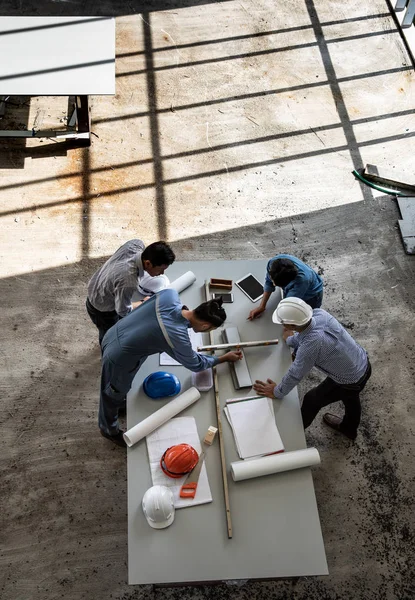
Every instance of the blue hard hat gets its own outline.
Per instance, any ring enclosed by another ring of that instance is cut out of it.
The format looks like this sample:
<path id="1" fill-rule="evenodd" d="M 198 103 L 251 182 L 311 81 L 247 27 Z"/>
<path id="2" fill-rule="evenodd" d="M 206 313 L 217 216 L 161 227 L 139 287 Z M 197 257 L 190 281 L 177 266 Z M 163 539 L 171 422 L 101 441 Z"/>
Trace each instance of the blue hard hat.
<path id="1" fill-rule="evenodd" d="M 153 373 L 146 377 L 143 383 L 143 387 L 144 391 L 149 397 L 154 399 L 173 396 L 177 395 L 181 389 L 181 385 L 179 379 L 174 375 L 170 373 L 162 371 L 158 371 Z"/>

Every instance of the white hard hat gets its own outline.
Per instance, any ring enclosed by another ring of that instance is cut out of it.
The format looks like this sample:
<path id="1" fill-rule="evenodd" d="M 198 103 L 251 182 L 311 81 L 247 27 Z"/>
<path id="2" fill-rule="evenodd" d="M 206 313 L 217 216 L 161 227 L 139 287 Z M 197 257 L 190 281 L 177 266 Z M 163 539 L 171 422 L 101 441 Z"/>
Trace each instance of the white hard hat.
<path id="1" fill-rule="evenodd" d="M 142 506 L 144 514 L 149 524 L 153 528 L 160 529 L 165 528 L 171 525 L 174 519 L 175 511 L 173 493 L 168 487 L 160 485 L 155 485 L 147 490 L 142 501 Z"/>
<path id="2" fill-rule="evenodd" d="M 313 314 L 313 309 L 305 302 L 301 299 L 294 297 L 289 297 L 280 301 L 272 316 L 272 321 L 275 323 L 285 325 L 283 324 L 291 325 L 302 326 L 309 322 Z"/>
<path id="3" fill-rule="evenodd" d="M 158 276 L 152 277 L 146 273 L 140 280 L 138 284 L 138 290 L 141 294 L 145 295 L 152 295 L 164 289 L 169 285 L 170 281 L 168 277 L 163 274 Z"/>

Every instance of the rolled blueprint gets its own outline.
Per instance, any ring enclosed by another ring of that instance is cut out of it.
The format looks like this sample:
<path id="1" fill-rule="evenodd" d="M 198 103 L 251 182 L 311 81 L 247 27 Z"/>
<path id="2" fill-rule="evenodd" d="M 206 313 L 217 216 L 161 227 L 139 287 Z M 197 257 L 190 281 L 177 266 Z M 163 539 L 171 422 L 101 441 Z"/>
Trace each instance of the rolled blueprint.
<path id="1" fill-rule="evenodd" d="M 240 481 L 296 469 L 317 465 L 321 462 L 318 450 L 314 448 L 310 448 L 289 452 L 265 456 L 250 460 L 242 460 L 231 463 L 231 473 L 234 481 Z"/>
<path id="2" fill-rule="evenodd" d="M 198 390 L 194 386 L 177 397 L 148 417 L 123 434 L 123 437 L 128 447 L 132 446 L 165 423 L 170 419 L 198 400 L 201 396 Z"/>
<path id="3" fill-rule="evenodd" d="M 191 285 L 196 281 L 196 276 L 192 271 L 188 271 L 172 282 L 167 287 L 175 290 L 179 293 Z"/>

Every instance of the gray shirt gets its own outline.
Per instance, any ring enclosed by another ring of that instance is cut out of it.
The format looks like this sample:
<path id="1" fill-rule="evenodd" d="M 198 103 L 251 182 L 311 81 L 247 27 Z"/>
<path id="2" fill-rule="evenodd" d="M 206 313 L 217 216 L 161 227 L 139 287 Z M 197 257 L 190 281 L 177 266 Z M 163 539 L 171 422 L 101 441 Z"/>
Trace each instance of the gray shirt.
<path id="1" fill-rule="evenodd" d="M 134 239 L 127 242 L 118 249 L 106 262 L 103 266 L 94 273 L 88 284 L 88 298 L 93 307 L 102 312 L 116 311 L 120 317 L 126 316 L 132 309 L 131 303 L 133 294 L 137 289 L 138 283 L 145 273 L 141 259 L 141 255 L 145 248 L 144 243 L 138 239 Z"/>

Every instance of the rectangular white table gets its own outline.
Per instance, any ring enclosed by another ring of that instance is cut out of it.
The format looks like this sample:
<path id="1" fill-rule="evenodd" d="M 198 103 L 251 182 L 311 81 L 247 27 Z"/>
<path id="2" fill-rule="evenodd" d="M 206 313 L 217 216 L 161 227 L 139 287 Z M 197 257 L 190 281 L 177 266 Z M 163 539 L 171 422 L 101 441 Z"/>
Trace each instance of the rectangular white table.
<path id="1" fill-rule="evenodd" d="M 4 130 L 0 132 L 0 137 L 63 137 L 67 139 L 85 139 L 89 144 L 90 134 L 88 95 L 115 94 L 115 19 L 106 17 L 0 17 L 0 101 L 6 106 L 8 97 L 14 95 L 41 96 L 76 96 L 76 108 L 77 130 L 58 131 L 24 130 Z"/>
<path id="2" fill-rule="evenodd" d="M 223 422 L 233 533 L 233 538 L 228 540 L 225 514 L 218 439 L 207 451 L 206 465 L 213 498 L 213 503 L 177 510 L 173 525 L 163 530 L 155 530 L 149 527 L 141 509 L 141 500 L 146 490 L 152 485 L 145 440 L 128 449 L 128 514 L 129 584 L 157 584 L 320 575 L 328 573 L 327 564 L 311 472 L 308 468 L 235 483 L 229 472 L 229 463 L 238 459 L 231 430 L 223 414 Z M 204 280 L 216 277 L 236 280 L 250 272 L 263 282 L 267 260 L 254 261 L 222 261 L 176 262 L 166 272 L 171 280 L 192 269 L 198 280 L 180 295 L 183 303 L 192 309 L 205 300 Z M 280 298 L 277 291 L 272 295 L 266 312 L 257 321 L 251 322 L 245 318 L 255 305 L 234 285 L 234 303 L 224 305 L 228 316 L 225 326 L 236 325 L 242 341 L 281 338 L 282 328 L 272 323 L 271 315 Z M 151 400 L 142 391 L 142 381 L 152 371 L 169 370 L 179 376 L 183 391 L 191 387 L 191 373 L 183 367 L 159 367 L 159 354 L 148 358 L 136 376 L 127 401 L 128 428 L 132 426 L 165 404 L 164 401 Z M 248 348 L 245 353 L 252 379 L 272 378 L 278 382 L 288 369 L 291 361 L 290 352 L 283 342 L 275 346 Z M 297 393 L 294 389 L 283 401 L 275 400 L 274 406 L 278 428 L 287 451 L 306 448 Z M 201 440 L 210 425 L 216 425 L 214 392 L 203 392 L 201 399 L 177 416 L 195 416 Z M 217 366 L 222 407 L 228 397 L 249 395 L 249 388 L 236 391 L 233 386 L 228 364 Z M 221 342 L 220 330 L 215 331 L 215 342 Z M 207 335 L 204 343 L 210 343 Z"/>

